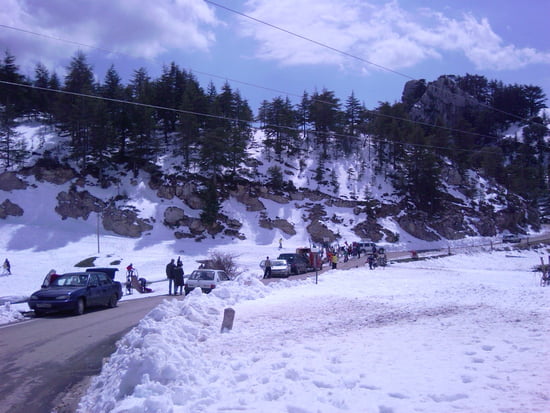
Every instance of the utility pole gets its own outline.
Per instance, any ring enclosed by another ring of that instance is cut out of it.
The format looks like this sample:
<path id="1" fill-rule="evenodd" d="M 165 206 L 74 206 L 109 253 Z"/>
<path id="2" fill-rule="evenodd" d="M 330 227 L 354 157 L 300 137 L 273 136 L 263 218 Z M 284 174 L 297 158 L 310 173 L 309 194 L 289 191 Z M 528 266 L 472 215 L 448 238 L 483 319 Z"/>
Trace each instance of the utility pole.
<path id="1" fill-rule="evenodd" d="M 97 212 L 97 253 L 100 254 L 100 220 L 101 212 Z"/>

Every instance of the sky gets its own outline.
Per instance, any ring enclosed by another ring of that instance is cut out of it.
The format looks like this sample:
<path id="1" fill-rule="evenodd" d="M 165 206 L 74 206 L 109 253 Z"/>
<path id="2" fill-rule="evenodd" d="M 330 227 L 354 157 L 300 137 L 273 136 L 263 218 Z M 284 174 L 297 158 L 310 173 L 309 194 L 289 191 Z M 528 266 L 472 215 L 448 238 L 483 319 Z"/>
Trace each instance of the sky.
<path id="1" fill-rule="evenodd" d="M 25 74 L 32 75 L 37 61 L 62 76 L 67 65 L 78 49 L 87 55 L 100 82 L 110 65 L 114 65 L 127 83 L 134 70 L 144 66 L 153 78 L 160 76 L 162 66 L 173 62 L 195 74 L 204 88 L 211 81 L 219 88 L 226 80 L 246 98 L 255 112 L 261 101 L 287 95 L 296 104 L 303 92 L 331 90 L 343 101 L 352 93 L 370 109 L 382 101 L 395 102 L 400 100 L 404 84 L 411 79 L 434 80 L 442 74 L 478 74 L 510 84 L 516 83 L 540 86 L 546 94 L 550 94 L 550 44 L 547 18 L 550 14 L 550 2 L 537 0 L 495 2 L 466 0 L 444 0 L 436 2 L 425 0 L 394 1 L 380 0 L 234 0 L 213 2 L 198 0 L 117 1 L 105 0 L 4 0 L 0 16 L 0 48 L 11 52 Z"/>

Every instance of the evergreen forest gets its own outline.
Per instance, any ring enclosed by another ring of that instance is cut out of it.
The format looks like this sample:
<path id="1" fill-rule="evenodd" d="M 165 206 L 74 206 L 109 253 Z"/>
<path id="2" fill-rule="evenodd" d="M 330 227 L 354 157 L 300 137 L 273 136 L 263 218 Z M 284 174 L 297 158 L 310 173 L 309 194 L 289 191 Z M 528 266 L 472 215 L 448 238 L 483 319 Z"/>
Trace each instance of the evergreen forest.
<path id="1" fill-rule="evenodd" d="M 262 102 L 259 108 L 252 109 L 243 95 L 226 82 L 219 91 L 212 83 L 202 86 L 193 74 L 174 63 L 163 67 L 160 77 L 153 79 L 144 68 L 136 69 L 128 83 L 123 82 L 115 67 L 111 66 L 101 81 L 83 52 L 78 52 L 72 58 L 63 78 L 38 63 L 32 78 L 21 74 L 15 57 L 7 51 L 0 63 L 0 166 L 3 170 L 15 170 L 24 165 L 32 150 L 19 135 L 18 126 L 22 121 L 35 120 L 55 131 L 60 139 L 60 151 L 43 155 L 76 165 L 83 171 L 102 178 L 122 167 L 135 171 L 158 164 L 159 159 L 168 155 L 181 158 L 181 174 L 198 174 L 207 181 L 205 196 L 211 196 L 214 207 L 217 181 L 239 177 L 241 165 L 248 162 L 248 153 L 255 131 L 263 131 L 262 149 L 273 161 L 283 163 L 288 159 L 303 159 L 313 152 L 318 154 L 315 181 L 327 183 L 333 179 L 323 166 L 325 162 L 352 156 L 367 147 L 370 155 L 368 167 L 391 182 L 396 193 L 420 209 L 436 213 L 445 191 L 442 169 L 447 162 L 456 165 L 462 173 L 472 170 L 534 204 L 547 198 L 549 183 L 548 119 L 543 113 L 547 99 L 541 88 L 533 85 L 509 85 L 477 75 L 449 76 L 450 88 L 469 98 L 459 112 L 450 107 L 447 114 L 425 106 L 419 109 L 418 98 L 427 92 L 429 84 L 424 80 L 416 81 L 415 89 L 399 102 L 380 102 L 377 107 L 368 110 L 355 93 L 341 101 L 332 90 L 305 91 L 297 103 L 282 95 Z M 288 185 L 279 168 L 270 168 L 270 184 L 275 189 Z"/>

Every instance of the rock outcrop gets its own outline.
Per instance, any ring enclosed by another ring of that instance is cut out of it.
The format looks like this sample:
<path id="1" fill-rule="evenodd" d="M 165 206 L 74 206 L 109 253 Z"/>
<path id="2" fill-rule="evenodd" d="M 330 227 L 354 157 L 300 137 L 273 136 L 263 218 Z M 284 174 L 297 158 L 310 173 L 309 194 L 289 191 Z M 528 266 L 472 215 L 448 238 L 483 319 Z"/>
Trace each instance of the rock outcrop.
<path id="1" fill-rule="evenodd" d="M 402 96 L 402 101 L 408 108 L 411 119 L 432 124 L 440 121 L 448 127 L 453 128 L 458 126 L 458 120 L 462 118 L 467 106 L 475 104 L 475 101 L 465 92 L 457 86 L 454 76 L 440 76 L 437 80 L 426 85 L 425 80 L 410 80 L 405 85 Z"/>
<path id="2" fill-rule="evenodd" d="M 145 220 L 139 217 L 135 211 L 126 209 L 118 209 L 110 207 L 102 213 L 102 219 L 103 227 L 107 230 L 123 236 L 134 238 L 138 238 L 143 235 L 144 232 L 152 230 L 153 226 Z"/>
<path id="3" fill-rule="evenodd" d="M 6 199 L 5 201 L 0 204 L 0 219 L 5 219 L 9 216 L 22 216 L 24 212 L 22 208 L 18 205 L 11 202 L 10 200 Z"/>
<path id="4" fill-rule="evenodd" d="M 103 211 L 107 204 L 100 199 L 93 196 L 87 191 L 78 191 L 74 188 L 71 188 L 68 192 L 63 191 L 57 195 L 58 205 L 55 207 L 55 211 L 61 216 L 63 220 L 68 218 L 81 219 L 87 220 L 91 212 L 95 212 L 98 213 Z"/>
<path id="5" fill-rule="evenodd" d="M 7 171 L 9 172 L 0 173 L 0 190 L 5 191 L 22 190 L 27 188 L 27 183 L 18 177 L 16 173 Z"/>

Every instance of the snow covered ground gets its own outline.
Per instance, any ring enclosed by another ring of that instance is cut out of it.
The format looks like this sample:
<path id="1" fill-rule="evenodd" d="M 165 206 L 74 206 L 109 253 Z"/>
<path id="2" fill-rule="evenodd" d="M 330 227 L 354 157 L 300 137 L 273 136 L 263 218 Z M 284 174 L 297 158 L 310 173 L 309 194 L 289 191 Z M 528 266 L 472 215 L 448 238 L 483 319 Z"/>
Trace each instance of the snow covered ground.
<path id="1" fill-rule="evenodd" d="M 547 412 L 550 401 L 549 347 L 550 289 L 539 287 L 536 276 L 530 269 L 540 260 L 536 251 L 508 257 L 504 251 L 393 265 L 386 269 L 370 271 L 364 268 L 330 271 L 321 276 L 317 285 L 314 280 L 286 281 L 265 286 L 252 276 L 245 276 L 207 295 L 195 292 L 182 301 L 168 299 L 153 311 L 118 344 L 118 348 L 95 379 L 80 406 L 80 411 L 149 412 L 225 412 L 229 411 L 302 413 L 347 411 L 352 412 Z M 233 331 L 220 333 L 224 308 L 235 308 L 236 316 Z"/>
<path id="2" fill-rule="evenodd" d="M 79 412 L 285 412 L 290 413 L 345 412 L 397 413 L 404 412 L 547 412 L 550 405 L 550 348 L 550 288 L 540 288 L 534 268 L 549 252 L 545 249 L 523 252 L 504 251 L 459 255 L 423 261 L 393 264 L 384 269 L 369 270 L 363 266 L 348 270 L 332 270 L 321 274 L 317 285 L 314 278 L 300 281 L 283 280 L 264 286 L 259 280 L 258 257 L 277 254 L 275 244 L 249 245 L 243 243 L 218 246 L 218 250 L 235 254 L 244 273 L 237 279 L 205 296 L 197 291 L 180 301 L 168 297 L 118 343 L 117 349 L 104 366 L 101 374 L 94 378 L 79 407 Z M 16 250 L 7 248 L 6 240 L 15 239 L 14 232 L 26 229 L 6 226 L 0 236 L 0 252 L 11 258 L 14 275 L 0 277 L 0 297 L 26 297 L 39 286 L 48 270 L 69 271 L 74 263 L 87 256 L 96 256 L 95 264 L 102 267 L 121 259 L 120 269 L 132 261 L 153 283 L 154 294 L 167 294 L 164 267 L 176 247 L 169 242 L 136 247 L 136 241 L 103 236 L 101 254 L 94 253 L 97 240 L 92 236 L 79 238 L 77 242 L 63 242 L 59 249 Z M 196 266 L 196 260 L 206 256 L 209 248 L 191 243 L 182 254 L 186 273 Z M 6 323 L 21 317 L 17 309 L 26 309 L 26 304 L 5 304 L 0 312 L 0 321 Z M 232 331 L 220 334 L 224 309 L 231 307 L 237 312 Z M 122 299 L 137 299 L 138 294 Z M 288 243 L 288 251 L 296 247 Z"/>

